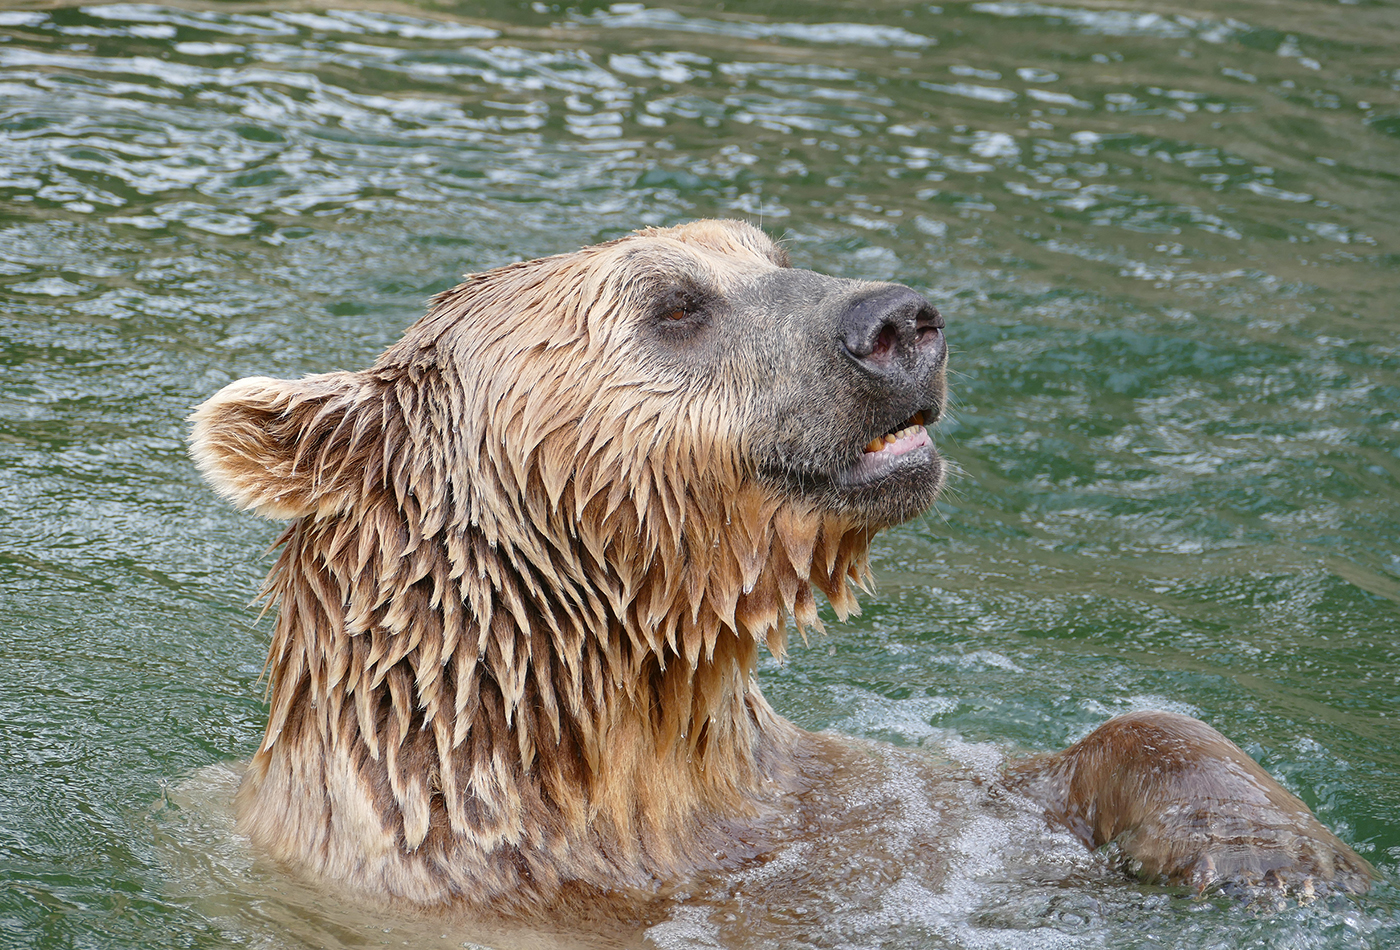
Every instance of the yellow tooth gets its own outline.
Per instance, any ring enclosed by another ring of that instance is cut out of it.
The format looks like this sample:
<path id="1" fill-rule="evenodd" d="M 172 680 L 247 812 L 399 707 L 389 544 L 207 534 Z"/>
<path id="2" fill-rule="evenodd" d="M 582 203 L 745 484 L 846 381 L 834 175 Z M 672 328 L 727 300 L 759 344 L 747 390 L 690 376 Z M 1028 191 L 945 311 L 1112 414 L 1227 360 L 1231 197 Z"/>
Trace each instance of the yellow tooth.
<path id="1" fill-rule="evenodd" d="M 913 417 L 913 421 L 916 426 L 921 426 L 925 424 L 925 417 L 922 411 L 917 411 Z"/>
<path id="2" fill-rule="evenodd" d="M 888 434 L 884 436 L 884 441 L 887 443 L 892 444 L 898 441 L 897 435 L 893 434 Z"/>
<path id="3" fill-rule="evenodd" d="M 865 452 L 874 452 L 878 451 L 882 448 L 884 443 L 883 438 L 877 437 L 870 442 L 865 448 Z"/>

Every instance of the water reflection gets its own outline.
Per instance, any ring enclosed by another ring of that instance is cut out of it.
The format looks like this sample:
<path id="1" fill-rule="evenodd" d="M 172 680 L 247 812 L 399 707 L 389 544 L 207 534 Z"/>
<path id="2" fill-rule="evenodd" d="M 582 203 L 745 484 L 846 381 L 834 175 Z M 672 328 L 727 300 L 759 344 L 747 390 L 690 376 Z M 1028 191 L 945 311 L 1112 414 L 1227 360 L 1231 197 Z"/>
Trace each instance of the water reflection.
<path id="1" fill-rule="evenodd" d="M 947 12 L 922 7 L 900 11 L 901 25 L 720 19 L 625 3 L 588 13 L 539 12 L 520 25 L 447 22 L 369 11 L 194 13 L 131 5 L 7 14 L 12 40 L 1 54 L 16 105 L 41 97 L 6 137 L 10 190 L 84 216 L 138 205 L 142 213 L 111 215 L 112 224 L 236 235 L 276 229 L 270 216 L 330 215 L 474 192 L 492 201 L 538 199 L 546 192 L 641 184 L 657 221 L 685 214 L 695 198 L 776 220 L 830 206 L 829 219 L 917 242 L 921 233 L 975 239 L 990 220 L 1023 239 L 1003 248 L 1031 264 L 1077 271 L 1104 227 L 1124 246 L 1112 264 L 1149 282 L 1195 281 L 1197 269 L 1230 281 L 1251 276 L 1227 265 L 1242 256 L 1240 238 L 1263 239 L 1280 258 L 1261 262 L 1274 278 L 1296 256 L 1290 244 L 1373 248 L 1394 234 L 1388 216 L 1355 194 L 1376 176 L 1376 96 L 1375 81 L 1357 81 L 1381 47 L 1338 50 L 1328 36 L 1282 34 L 1238 19 L 982 2 Z M 1330 263 L 1321 278 L 1362 270 Z M 1056 43 L 1029 42 L 1049 29 Z"/>
<path id="2" fill-rule="evenodd" d="M 744 215 L 785 236 L 796 262 L 847 276 L 902 279 L 930 293 L 952 319 L 958 405 L 941 438 L 964 472 L 934 517 L 891 534 L 879 557 L 883 586 L 862 619 L 763 676 L 776 705 L 804 723 L 941 750 L 971 740 L 1049 749 L 1072 740 L 1111 713 L 1152 704 L 1201 713 L 1237 738 L 1391 875 L 1397 867 L 1400 758 L 1394 738 L 1400 607 L 1400 354 L 1394 326 L 1400 137 L 1400 20 L 1384 4 L 1219 0 L 1186 12 L 1160 4 L 771 2 L 726 9 L 714 4 L 317 4 L 306 8 L 64 4 L 0 12 L 0 581 L 8 608 L 1 775 L 3 912 L 40 945 L 277 942 L 267 927 L 225 933 L 168 891 L 166 858 L 148 849 L 145 816 L 161 782 L 245 753 L 257 739 L 262 642 L 248 610 L 274 530 L 216 505 L 185 461 L 183 417 L 191 404 L 241 374 L 289 375 L 363 365 L 461 273 L 699 215 Z M 993 899 L 944 935 L 877 922 L 849 939 L 977 945 L 979 920 L 1074 945 L 1384 946 L 1396 942 L 1395 902 L 1387 890 L 1356 910 L 1321 908 L 1263 919 L 1139 892 L 1031 889 Z"/>

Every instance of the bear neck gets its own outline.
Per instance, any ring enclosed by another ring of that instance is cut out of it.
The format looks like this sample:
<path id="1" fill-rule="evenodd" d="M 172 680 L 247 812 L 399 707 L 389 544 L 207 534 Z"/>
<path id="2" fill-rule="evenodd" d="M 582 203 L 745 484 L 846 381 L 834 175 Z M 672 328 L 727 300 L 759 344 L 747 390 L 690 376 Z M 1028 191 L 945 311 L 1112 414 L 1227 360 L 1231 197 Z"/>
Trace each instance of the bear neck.
<path id="1" fill-rule="evenodd" d="M 557 548 L 542 540 L 530 551 L 475 531 L 422 533 L 403 516 L 409 505 L 387 496 L 360 510 L 298 520 L 287 531 L 267 589 L 279 610 L 269 657 L 270 724 L 253 766 L 256 776 L 306 760 L 306 743 L 354 765 L 401 848 L 411 851 L 436 840 L 469 839 L 484 852 L 532 849 L 554 853 L 568 841 L 589 841 L 610 862 L 644 867 L 643 877 L 692 866 L 733 831 L 724 822 L 761 817 L 797 780 L 797 730 L 769 708 L 753 677 L 761 641 L 781 657 L 789 616 L 803 629 L 820 626 L 812 593 L 814 581 L 840 609 L 854 606 L 846 581 L 862 571 L 865 537 L 765 502 L 757 507 L 763 518 L 727 540 L 701 530 L 675 561 L 653 556 L 646 570 L 625 576 L 593 557 L 586 536 Z M 732 510 L 715 521 L 736 524 Z"/>

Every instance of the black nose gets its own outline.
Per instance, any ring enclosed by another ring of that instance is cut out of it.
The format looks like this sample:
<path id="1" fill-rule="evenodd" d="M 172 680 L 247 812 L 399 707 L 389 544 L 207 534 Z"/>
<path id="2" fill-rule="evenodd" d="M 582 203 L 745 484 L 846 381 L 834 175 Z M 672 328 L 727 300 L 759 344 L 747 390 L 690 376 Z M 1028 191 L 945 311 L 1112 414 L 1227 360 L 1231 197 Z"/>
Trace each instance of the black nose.
<path id="1" fill-rule="evenodd" d="M 912 369 L 921 364 L 934 365 L 943 358 L 945 345 L 943 332 L 944 320 L 937 310 L 922 296 L 907 287 L 892 285 L 877 290 L 852 302 L 841 320 L 840 330 L 845 349 L 857 362 L 871 371 L 883 373 L 895 368 Z"/>

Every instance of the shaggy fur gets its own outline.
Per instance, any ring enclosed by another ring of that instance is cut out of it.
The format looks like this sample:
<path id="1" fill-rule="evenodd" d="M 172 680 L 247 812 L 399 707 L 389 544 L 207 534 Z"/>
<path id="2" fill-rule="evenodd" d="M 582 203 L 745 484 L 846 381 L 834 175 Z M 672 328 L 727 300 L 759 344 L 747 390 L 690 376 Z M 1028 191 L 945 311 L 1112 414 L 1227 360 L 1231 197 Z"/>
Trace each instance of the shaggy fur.
<path id="1" fill-rule="evenodd" d="M 431 312 L 369 370 L 286 381 L 252 377 L 228 386 L 195 411 L 192 443 L 197 464 L 223 496 L 268 517 L 293 519 L 265 589 L 278 614 L 269 657 L 271 719 L 240 793 L 240 820 L 261 850 L 357 890 L 429 903 L 464 901 L 500 908 L 554 901 L 569 881 L 604 889 L 676 880 L 735 851 L 736 821 L 759 819 L 798 779 L 792 727 L 772 712 L 751 679 L 760 643 L 781 656 L 789 617 L 799 629 L 818 626 L 814 587 L 843 614 L 855 606 L 847 582 L 861 577 L 873 528 L 785 495 L 758 479 L 741 436 L 749 426 L 751 381 L 704 379 L 637 365 L 631 319 L 646 309 L 647 274 L 636 266 L 637 244 L 647 242 L 652 271 L 681 256 L 721 292 L 739 276 L 782 266 L 781 252 L 757 231 L 706 222 L 480 274 L 435 299 Z"/>
<path id="2" fill-rule="evenodd" d="M 942 482 L 942 466 L 921 424 L 938 419 L 944 400 L 943 318 L 908 287 L 835 279 L 788 268 L 784 253 L 757 230 L 732 222 L 699 222 L 479 274 L 434 300 L 431 311 L 369 369 L 286 381 L 255 377 L 232 383 L 193 413 L 192 454 L 216 490 L 243 507 L 290 522 L 265 591 L 278 613 L 268 661 L 270 722 L 238 792 L 239 822 L 259 850 L 341 890 L 430 908 L 522 916 L 626 906 L 711 869 L 732 868 L 770 849 L 790 819 L 821 826 L 820 785 L 862 772 L 836 742 L 800 731 L 771 711 L 752 678 L 761 645 L 781 656 L 789 626 L 817 628 L 816 590 L 847 615 L 873 533 L 928 507 Z M 1095 847 L 1115 840 L 1144 874 L 1170 881 L 1365 891 L 1375 872 L 1227 739 L 1194 719 L 1148 712 L 1111 721 L 1071 749 L 1016 765 L 1004 785 L 1039 801 L 1047 817 Z"/>

